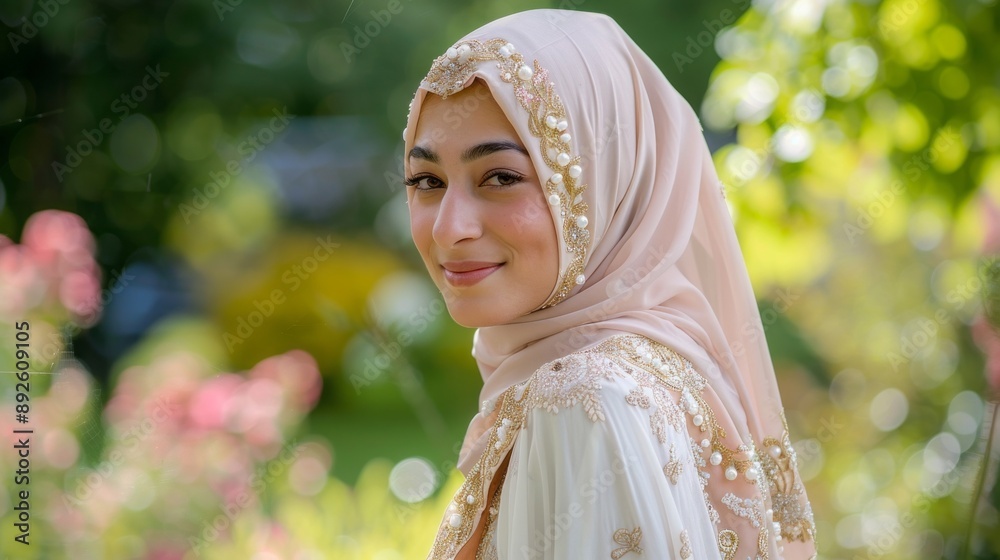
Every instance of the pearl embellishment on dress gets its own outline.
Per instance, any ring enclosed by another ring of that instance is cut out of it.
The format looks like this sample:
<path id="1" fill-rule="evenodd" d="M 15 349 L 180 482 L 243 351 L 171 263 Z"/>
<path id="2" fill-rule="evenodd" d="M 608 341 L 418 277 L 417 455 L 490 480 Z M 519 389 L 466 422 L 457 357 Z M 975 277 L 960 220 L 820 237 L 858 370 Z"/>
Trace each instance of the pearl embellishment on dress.
<path id="1" fill-rule="evenodd" d="M 737 473 L 737 469 L 733 466 L 728 466 L 725 471 L 725 475 L 726 479 L 731 481 L 736 479 Z"/>

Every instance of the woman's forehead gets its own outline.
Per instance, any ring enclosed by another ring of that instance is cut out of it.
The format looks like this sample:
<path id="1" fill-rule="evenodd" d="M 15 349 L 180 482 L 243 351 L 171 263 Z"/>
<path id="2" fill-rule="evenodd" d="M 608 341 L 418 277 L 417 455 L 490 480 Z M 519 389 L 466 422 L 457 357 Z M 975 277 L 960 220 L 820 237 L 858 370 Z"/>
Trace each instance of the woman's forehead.
<path id="1" fill-rule="evenodd" d="M 483 138 L 503 138 L 522 144 L 514 126 L 508 119 L 505 113 L 489 92 L 489 88 L 477 82 L 462 91 L 444 98 L 438 95 L 428 93 L 420 107 L 417 117 L 414 141 L 415 145 L 433 145 L 476 142 Z"/>

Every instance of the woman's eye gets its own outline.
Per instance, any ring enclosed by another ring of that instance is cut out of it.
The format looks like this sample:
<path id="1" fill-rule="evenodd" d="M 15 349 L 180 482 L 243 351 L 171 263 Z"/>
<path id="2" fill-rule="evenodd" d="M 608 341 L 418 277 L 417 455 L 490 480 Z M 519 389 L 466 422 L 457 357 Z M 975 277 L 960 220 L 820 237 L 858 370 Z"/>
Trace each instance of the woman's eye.
<path id="1" fill-rule="evenodd" d="M 408 186 L 413 186 L 418 190 L 429 190 L 443 187 L 443 183 L 437 178 L 427 175 L 422 175 L 408 178 L 404 180 L 404 184 Z M 426 186 L 420 185 L 426 180 L 427 182 Z"/>
<path id="2" fill-rule="evenodd" d="M 495 179 L 498 184 L 494 184 L 491 186 L 497 186 L 504 187 L 513 185 L 525 179 L 523 176 L 517 174 L 506 172 L 498 172 L 489 176 L 488 179 Z"/>

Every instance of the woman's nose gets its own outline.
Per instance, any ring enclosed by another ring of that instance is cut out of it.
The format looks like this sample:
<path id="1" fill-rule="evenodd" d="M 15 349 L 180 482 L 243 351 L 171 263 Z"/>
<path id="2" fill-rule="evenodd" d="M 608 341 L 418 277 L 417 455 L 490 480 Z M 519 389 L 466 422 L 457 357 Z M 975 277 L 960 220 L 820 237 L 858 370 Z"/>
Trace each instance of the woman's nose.
<path id="1" fill-rule="evenodd" d="M 453 184 L 448 186 L 441 200 L 432 233 L 435 242 L 441 247 L 449 248 L 464 240 L 475 239 L 482 235 L 482 213 L 479 202 L 468 187 Z"/>

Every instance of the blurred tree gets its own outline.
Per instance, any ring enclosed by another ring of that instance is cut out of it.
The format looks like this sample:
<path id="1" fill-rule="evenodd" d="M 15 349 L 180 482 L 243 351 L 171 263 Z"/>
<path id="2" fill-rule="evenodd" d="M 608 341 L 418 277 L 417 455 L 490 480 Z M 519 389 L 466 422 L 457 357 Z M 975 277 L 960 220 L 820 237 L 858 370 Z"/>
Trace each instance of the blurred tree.
<path id="1" fill-rule="evenodd" d="M 863 558 L 955 558 L 969 522 L 969 489 L 980 458 L 972 451 L 983 412 L 982 359 L 971 344 L 967 327 L 980 304 L 976 259 L 982 228 L 973 191 L 1000 192 L 1000 53 L 995 38 L 1000 16 L 994 2 L 886 0 L 882 2 L 816 1 L 762 1 L 716 39 L 723 61 L 716 67 L 702 110 L 707 127 L 736 130 L 737 140 L 715 154 L 755 287 L 764 294 L 776 289 L 824 297 L 804 297 L 787 309 L 787 315 L 819 349 L 835 377 L 818 408 L 795 406 L 792 414 L 810 436 L 802 440 L 814 505 L 826 513 L 817 517 L 824 555 Z M 997 556 L 981 539 L 996 532 L 996 510 L 982 520 L 976 548 L 983 558 Z"/>

